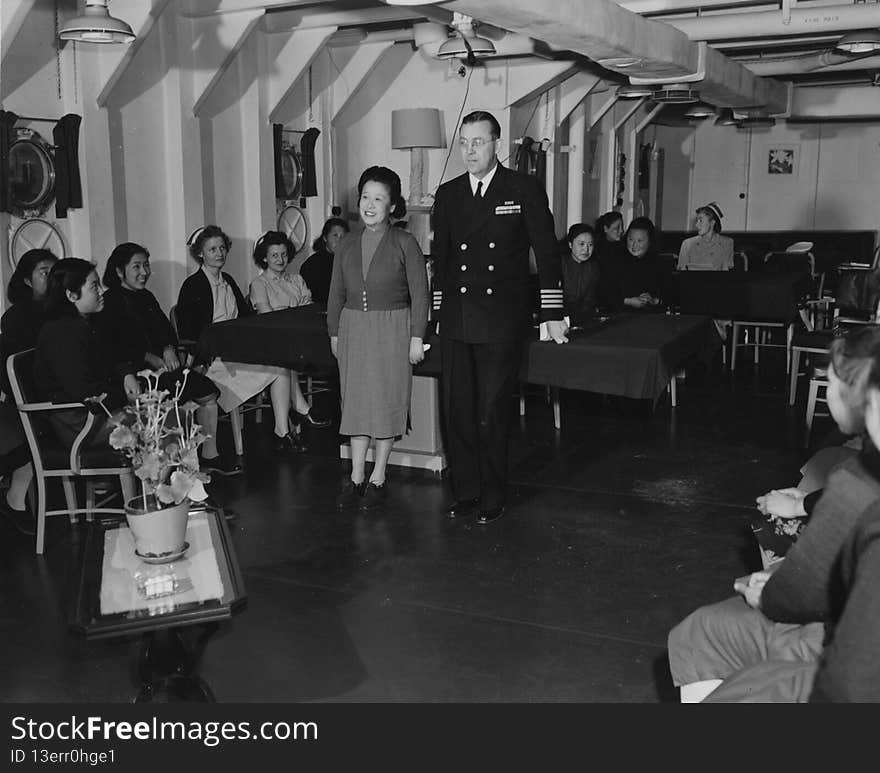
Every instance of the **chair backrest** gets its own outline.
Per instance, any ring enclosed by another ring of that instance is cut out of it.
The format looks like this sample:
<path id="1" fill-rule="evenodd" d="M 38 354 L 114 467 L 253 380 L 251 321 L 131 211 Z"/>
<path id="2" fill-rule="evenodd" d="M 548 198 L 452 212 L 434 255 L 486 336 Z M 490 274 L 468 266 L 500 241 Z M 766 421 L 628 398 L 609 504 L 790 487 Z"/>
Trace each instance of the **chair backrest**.
<path id="1" fill-rule="evenodd" d="M 806 252 L 787 252 L 770 252 L 765 256 L 764 265 L 766 271 L 778 273 L 802 273 L 806 276 L 815 277 L 815 262 L 812 253 Z"/>
<path id="2" fill-rule="evenodd" d="M 9 356 L 6 363 L 7 375 L 12 393 L 12 397 L 17 405 L 21 405 L 38 401 L 36 385 L 33 376 L 33 369 L 35 353 L 35 349 L 32 348 Z"/>
<path id="3" fill-rule="evenodd" d="M 748 255 L 744 252 L 739 251 L 734 253 L 733 259 L 734 261 L 734 266 L 733 270 L 739 272 L 748 272 L 749 268 L 748 261 Z"/>

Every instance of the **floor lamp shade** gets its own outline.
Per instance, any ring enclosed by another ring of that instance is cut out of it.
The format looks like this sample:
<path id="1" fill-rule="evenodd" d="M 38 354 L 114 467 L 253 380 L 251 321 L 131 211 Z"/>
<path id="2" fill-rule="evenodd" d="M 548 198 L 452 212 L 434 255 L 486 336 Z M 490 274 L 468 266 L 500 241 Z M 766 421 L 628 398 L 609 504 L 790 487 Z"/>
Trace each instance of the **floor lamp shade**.
<path id="1" fill-rule="evenodd" d="M 445 147 L 441 114 L 438 108 L 413 108 L 392 111 L 392 149 L 411 149 L 411 165 L 409 203 L 419 204 L 424 194 L 426 158 L 425 148 L 440 148 Z"/>

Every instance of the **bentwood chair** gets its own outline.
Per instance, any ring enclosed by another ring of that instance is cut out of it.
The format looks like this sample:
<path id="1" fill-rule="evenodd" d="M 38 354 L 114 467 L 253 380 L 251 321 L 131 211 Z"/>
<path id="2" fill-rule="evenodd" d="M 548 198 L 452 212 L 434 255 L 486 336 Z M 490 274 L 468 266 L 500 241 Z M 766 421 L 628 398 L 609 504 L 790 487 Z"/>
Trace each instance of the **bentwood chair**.
<path id="1" fill-rule="evenodd" d="M 255 411 L 255 420 L 257 424 L 261 423 L 263 406 L 263 394 L 259 393 L 255 397 L 232 410 L 228 415 L 233 437 L 233 442 L 236 455 L 240 457 L 244 456 L 242 432 L 244 412 Z M 172 306 L 169 312 L 169 318 L 180 346 L 186 353 L 188 362 L 192 362 L 198 342 L 188 339 L 180 339 L 178 332 L 178 323 L 176 311 L 176 306 Z"/>
<path id="2" fill-rule="evenodd" d="M 11 355 L 7 360 L 7 372 L 11 389 L 31 454 L 36 484 L 36 554 L 43 554 L 44 548 L 46 519 L 50 516 L 68 515 L 74 523 L 79 514 L 85 514 L 88 521 L 96 513 L 125 514 L 124 508 L 103 507 L 106 501 L 96 502 L 96 480 L 102 477 L 114 476 L 119 478 L 124 503 L 135 495 L 134 475 L 122 456 L 108 446 L 93 448 L 83 445 L 95 425 L 95 417 L 83 403 L 55 403 L 38 399 L 32 377 L 34 350 L 30 349 L 23 352 Z M 81 410 L 86 422 L 69 449 L 58 440 L 47 419 L 53 412 Z M 47 483 L 48 479 L 60 479 L 67 507 L 47 510 Z M 76 478 L 86 479 L 86 507 L 78 507 L 75 486 Z"/>

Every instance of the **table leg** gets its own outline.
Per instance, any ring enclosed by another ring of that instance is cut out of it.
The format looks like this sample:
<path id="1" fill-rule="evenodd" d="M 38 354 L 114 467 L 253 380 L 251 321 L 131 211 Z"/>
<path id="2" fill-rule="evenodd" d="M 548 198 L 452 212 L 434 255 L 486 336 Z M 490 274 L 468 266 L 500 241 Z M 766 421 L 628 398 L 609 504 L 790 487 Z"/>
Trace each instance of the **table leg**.
<path id="1" fill-rule="evenodd" d="M 137 673 L 141 687 L 133 702 L 139 703 L 155 701 L 162 702 L 196 701 L 215 703 L 216 699 L 208 684 L 199 676 L 198 671 L 202 655 L 208 640 L 220 626 L 214 622 L 203 625 L 201 632 L 192 645 L 186 644 L 180 628 L 163 629 L 149 632 L 143 635 L 137 662 Z"/>
<path id="2" fill-rule="evenodd" d="M 800 350 L 793 347 L 791 355 L 790 381 L 789 398 L 789 405 L 792 406 L 796 403 L 796 399 L 797 381 L 799 373 Z"/>

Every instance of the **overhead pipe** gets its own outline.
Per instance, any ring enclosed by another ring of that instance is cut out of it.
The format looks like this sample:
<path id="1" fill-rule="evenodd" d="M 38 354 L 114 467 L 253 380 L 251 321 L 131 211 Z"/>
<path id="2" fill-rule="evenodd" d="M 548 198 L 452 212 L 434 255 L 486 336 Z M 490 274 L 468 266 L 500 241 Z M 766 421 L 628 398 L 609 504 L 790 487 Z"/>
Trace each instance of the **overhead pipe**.
<path id="1" fill-rule="evenodd" d="M 767 0 L 621 0 L 618 4 L 626 10 L 643 15 L 651 15 L 669 13 L 697 12 L 706 8 L 719 7 L 729 8 L 734 7 L 763 6 L 775 5 Z"/>
<path id="2" fill-rule="evenodd" d="M 796 7 L 790 10 L 790 20 L 786 24 L 784 12 L 778 11 L 720 14 L 690 18 L 669 18 L 662 21 L 685 33 L 690 39 L 700 41 L 712 41 L 734 39 L 806 35 L 824 32 L 839 32 L 880 27 L 880 3 L 852 5 L 828 5 L 806 9 Z"/>
<path id="3" fill-rule="evenodd" d="M 758 76 L 778 76 L 802 73 L 847 71 L 852 70 L 862 70 L 880 68 L 880 56 L 874 54 L 856 55 L 841 55 L 829 50 L 820 53 L 794 57 L 777 57 L 754 60 L 742 59 L 736 60 L 741 64 L 747 67 Z"/>

